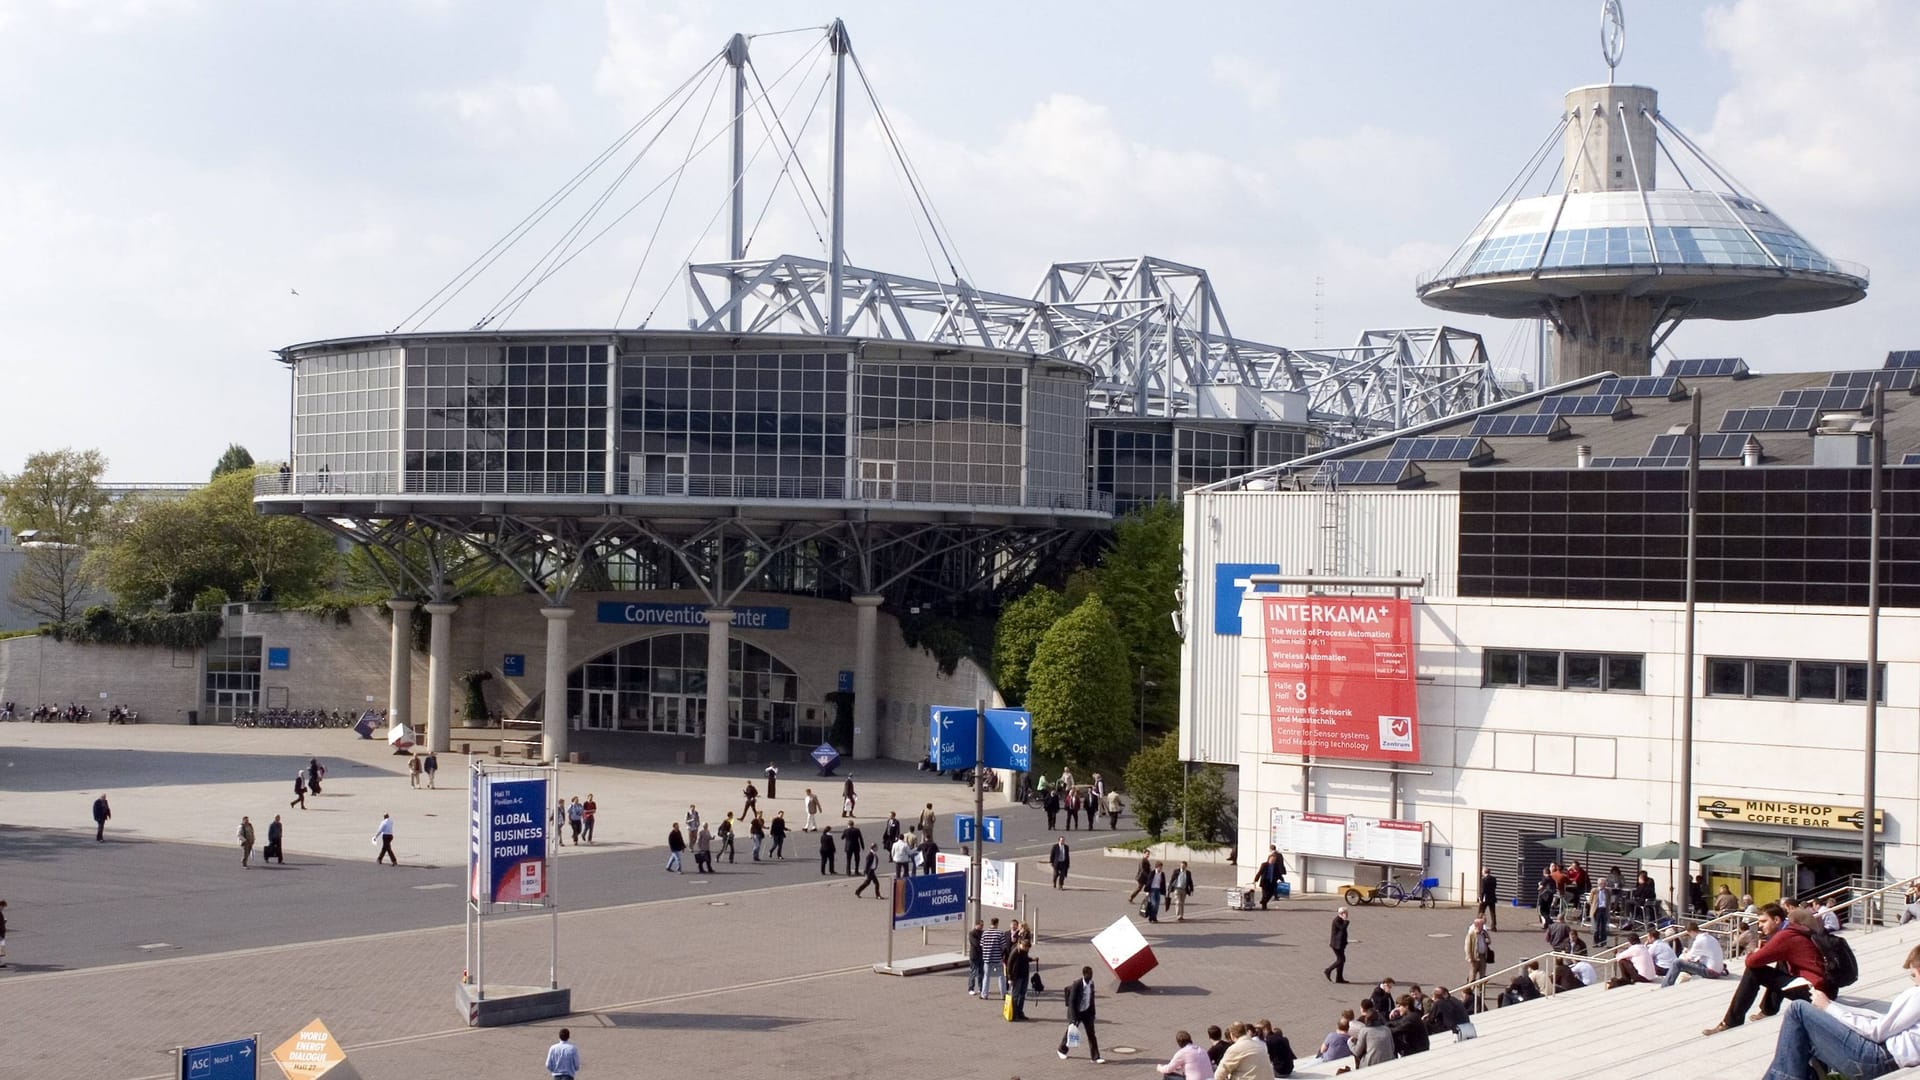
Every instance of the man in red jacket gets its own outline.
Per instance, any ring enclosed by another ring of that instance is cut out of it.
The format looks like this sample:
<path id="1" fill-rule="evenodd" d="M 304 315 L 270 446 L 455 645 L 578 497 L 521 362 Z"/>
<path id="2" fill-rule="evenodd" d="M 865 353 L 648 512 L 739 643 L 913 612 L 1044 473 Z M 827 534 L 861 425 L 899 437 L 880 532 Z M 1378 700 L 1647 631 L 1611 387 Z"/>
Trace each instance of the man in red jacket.
<path id="1" fill-rule="evenodd" d="M 1788 921 L 1786 911 L 1778 903 L 1768 903 L 1760 909 L 1760 926 L 1765 936 L 1765 943 L 1745 956 L 1745 969 L 1722 1022 L 1702 1033 L 1708 1036 L 1740 1025 L 1748 1018 L 1744 1014 L 1764 987 L 1760 1008 L 1750 1019 L 1758 1020 L 1778 1013 L 1783 995 L 1804 999 L 1811 995 L 1807 988 L 1799 987 L 1783 992 L 1782 987 L 1797 978 L 1831 997 L 1835 991 L 1828 981 L 1821 955 L 1810 935 L 1799 926 Z"/>

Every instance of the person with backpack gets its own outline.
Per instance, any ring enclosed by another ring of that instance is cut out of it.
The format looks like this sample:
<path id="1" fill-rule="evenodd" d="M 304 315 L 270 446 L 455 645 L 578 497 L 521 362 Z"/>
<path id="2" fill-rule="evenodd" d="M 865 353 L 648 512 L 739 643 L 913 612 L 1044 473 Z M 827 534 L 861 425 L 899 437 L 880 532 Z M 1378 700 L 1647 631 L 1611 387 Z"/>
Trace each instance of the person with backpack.
<path id="1" fill-rule="evenodd" d="M 1885 1013 L 1851 1008 L 1832 1001 L 1828 994 L 1815 989 L 1810 1000 L 1788 1002 L 1767 1077 L 1819 1080 L 1829 1071 L 1866 1080 L 1920 1064 L 1920 946 L 1910 951 L 1902 965 L 1912 983 L 1895 998 Z M 1822 1068 L 1816 1070 L 1812 1062 L 1817 1059 Z"/>
<path id="2" fill-rule="evenodd" d="M 1760 909 L 1760 926 L 1766 942 L 1745 956 L 1743 974 L 1721 1023 L 1702 1032 L 1709 1036 L 1741 1025 L 1747 1019 L 1759 1020 L 1778 1013 L 1784 996 L 1791 995 L 1805 1000 L 1811 988 L 1831 997 L 1838 989 L 1829 979 L 1824 957 L 1811 932 L 1788 919 L 1785 909 L 1777 903 L 1768 903 Z M 1745 1012 L 1758 995 L 1761 1007 L 1749 1018 Z M 1808 987 L 1785 989 L 1795 978 L 1804 979 Z"/>

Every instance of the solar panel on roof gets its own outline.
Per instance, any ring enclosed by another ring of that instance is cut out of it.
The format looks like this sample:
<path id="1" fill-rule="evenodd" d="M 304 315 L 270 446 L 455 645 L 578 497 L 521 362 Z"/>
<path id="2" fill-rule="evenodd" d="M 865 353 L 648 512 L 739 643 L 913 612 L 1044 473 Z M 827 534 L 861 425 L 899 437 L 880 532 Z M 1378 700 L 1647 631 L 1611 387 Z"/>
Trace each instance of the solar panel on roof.
<path id="1" fill-rule="evenodd" d="M 1828 387 L 1786 391 L 1780 394 L 1777 404 L 1784 407 L 1809 407 L 1825 411 L 1858 411 L 1868 408 L 1870 391 L 1865 388 L 1838 388 Z"/>
<path id="2" fill-rule="evenodd" d="M 1899 463 L 1901 465 L 1920 465 L 1920 453 L 1909 452 L 1904 455 Z"/>
<path id="3" fill-rule="evenodd" d="M 1727 460 L 1740 458 L 1749 441 L 1759 448 L 1758 440 L 1743 432 L 1727 433 L 1703 433 L 1700 439 L 1700 456 L 1702 460 Z M 1688 456 L 1687 436 L 1670 434 L 1654 437 L 1647 456 L 1655 458 L 1676 458 L 1684 464 Z"/>
<path id="4" fill-rule="evenodd" d="M 1631 415 L 1631 408 L 1626 406 L 1624 397 L 1619 394 L 1604 394 L 1566 395 L 1548 398 L 1541 401 L 1537 413 L 1545 415 L 1583 416 L 1605 416 L 1619 418 Z"/>
<path id="5" fill-rule="evenodd" d="M 1671 361 L 1663 374 L 1675 377 L 1726 377 L 1741 378 L 1751 374 L 1742 358 L 1734 357 L 1716 358 L 1688 358 Z"/>
<path id="6" fill-rule="evenodd" d="M 1351 486 L 1394 485 L 1424 478 L 1424 472 L 1409 459 L 1351 459 L 1326 462 L 1321 466 L 1321 476 L 1331 480 L 1334 484 Z"/>
<path id="7" fill-rule="evenodd" d="M 1678 400 L 1687 397 L 1687 391 L 1677 378 L 1667 375 L 1612 378 L 1601 380 L 1594 392 L 1601 395 L 1619 395 L 1624 397 L 1663 398 Z"/>
<path id="8" fill-rule="evenodd" d="M 1476 420 L 1468 435 L 1501 437 L 1518 436 L 1541 436 L 1554 437 L 1570 434 L 1571 430 L 1564 419 L 1556 415 L 1528 414 L 1483 415 Z"/>
<path id="9" fill-rule="evenodd" d="M 1684 468 L 1687 464 L 1687 459 L 1684 455 L 1678 458 L 1625 456 L 1596 457 L 1590 460 L 1589 468 L 1610 469 L 1629 469 Z"/>
<path id="10" fill-rule="evenodd" d="M 1790 431 L 1810 432 L 1814 426 L 1820 411 L 1816 408 L 1775 406 L 1728 410 L 1718 429 L 1723 432 Z"/>
<path id="11" fill-rule="evenodd" d="M 1396 440 L 1389 449 L 1388 460 L 1445 461 L 1469 461 L 1492 456 L 1491 448 L 1477 437 L 1403 437 Z"/>
<path id="12" fill-rule="evenodd" d="M 1889 352 L 1884 367 L 1893 370 L 1909 370 L 1920 369 L 1920 350 L 1895 350 Z"/>
<path id="13" fill-rule="evenodd" d="M 1888 391 L 1914 392 L 1920 384 L 1920 369 L 1902 369 L 1898 370 L 1874 369 L 1831 373 L 1829 386 L 1835 388 L 1854 388 L 1867 389 L 1876 384 L 1884 385 Z"/>

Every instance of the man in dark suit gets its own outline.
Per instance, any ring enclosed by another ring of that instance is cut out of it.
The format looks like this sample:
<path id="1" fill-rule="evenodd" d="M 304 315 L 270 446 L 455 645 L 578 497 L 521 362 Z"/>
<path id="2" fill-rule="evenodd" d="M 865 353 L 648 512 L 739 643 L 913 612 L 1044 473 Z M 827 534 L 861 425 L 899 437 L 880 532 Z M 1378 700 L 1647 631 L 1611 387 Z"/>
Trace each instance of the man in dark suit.
<path id="1" fill-rule="evenodd" d="M 1497 931 L 1498 881 L 1490 869 L 1484 868 L 1480 880 L 1477 913 L 1487 918 L 1489 931 Z"/>
<path id="2" fill-rule="evenodd" d="M 92 816 L 96 823 L 96 842 L 104 842 L 104 824 L 112 817 L 107 797 L 104 793 L 97 797 L 92 806 Z"/>
<path id="3" fill-rule="evenodd" d="M 1065 995 L 1069 1025 L 1078 1025 L 1087 1044 L 1094 1063 L 1105 1063 L 1099 1052 L 1095 1026 L 1096 1016 L 1093 974 L 1091 967 L 1083 966 L 1080 979 L 1066 988 Z M 1063 1060 L 1068 1057 L 1068 1048 L 1064 1034 L 1056 1053 Z"/>
<path id="4" fill-rule="evenodd" d="M 1343 906 L 1338 909 L 1333 919 L 1330 934 L 1330 947 L 1333 953 L 1334 961 L 1323 970 L 1323 976 L 1330 981 L 1345 983 L 1344 970 L 1348 940 L 1349 921 L 1347 909 Z"/>
<path id="5" fill-rule="evenodd" d="M 1058 837 L 1049 854 L 1049 862 L 1053 871 L 1053 889 L 1063 889 L 1070 865 L 1070 849 L 1063 835 Z"/>

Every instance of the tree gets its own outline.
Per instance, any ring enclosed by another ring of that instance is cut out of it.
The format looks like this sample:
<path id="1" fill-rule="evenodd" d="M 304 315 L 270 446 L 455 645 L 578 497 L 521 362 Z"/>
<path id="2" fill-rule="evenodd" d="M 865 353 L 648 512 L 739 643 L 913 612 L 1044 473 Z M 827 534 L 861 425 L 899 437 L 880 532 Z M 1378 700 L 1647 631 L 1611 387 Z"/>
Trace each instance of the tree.
<path id="1" fill-rule="evenodd" d="M 32 543 L 22 549 L 22 561 L 12 580 L 10 596 L 14 605 L 46 622 L 61 625 L 73 618 L 94 595 L 98 579 L 90 568 L 85 549 L 75 544 L 51 543 Z"/>
<path id="2" fill-rule="evenodd" d="M 230 443 L 214 466 L 210 479 L 217 479 L 226 474 L 238 472 L 253 473 L 255 465 L 255 459 L 245 447 L 237 443 Z"/>
<path id="3" fill-rule="evenodd" d="M 37 531 L 36 541 L 85 545 L 105 518 L 110 501 L 99 485 L 108 463 L 100 451 L 63 449 L 30 454 L 20 472 L 9 476 L 0 476 L 0 504 L 5 524 L 17 535 Z"/>
<path id="4" fill-rule="evenodd" d="M 1229 803 L 1221 770 L 1212 765 L 1201 765 L 1192 769 L 1185 779 L 1184 805 L 1181 814 L 1185 836 L 1190 841 L 1214 841 L 1224 833 Z"/>
<path id="5" fill-rule="evenodd" d="M 1165 823 L 1179 814 L 1181 800 L 1183 772 L 1174 737 L 1169 734 L 1132 756 L 1124 771 L 1125 789 L 1131 798 L 1134 814 L 1151 838 L 1162 837 Z"/>
<path id="6" fill-rule="evenodd" d="M 1119 750 L 1133 735 L 1126 650 L 1119 640 L 1113 619 L 1096 593 L 1055 623 L 1040 641 L 1029 669 L 1029 685 L 1024 704 L 1033 716 L 1035 749 L 1072 765 L 1090 765 Z"/>
<path id="7" fill-rule="evenodd" d="M 238 587 L 228 587 L 228 594 L 252 600 L 296 601 L 316 595 L 333 583 L 338 571 L 337 549 L 332 536 L 307 521 L 289 515 L 260 515 L 252 502 L 254 470 L 217 476 L 208 486 L 188 497 L 197 511 L 205 515 L 212 540 Z"/>
<path id="8" fill-rule="evenodd" d="M 1162 501 L 1133 512 L 1116 524 L 1111 546 L 1100 561 L 1095 587 L 1112 614 L 1128 656 L 1128 684 L 1137 696 L 1144 688 L 1145 724 L 1149 730 L 1170 730 L 1177 725 L 1180 665 L 1180 641 L 1170 616 L 1177 607 L 1176 591 L 1181 581 L 1182 518 L 1176 505 Z"/>
<path id="9" fill-rule="evenodd" d="M 1066 611 L 1060 594 L 1044 586 L 1037 586 L 1008 604 L 1002 612 L 995 628 L 992 659 L 994 678 L 1002 695 L 1010 705 L 1019 705 L 1027 695 L 1029 669 L 1040 641 Z"/>

